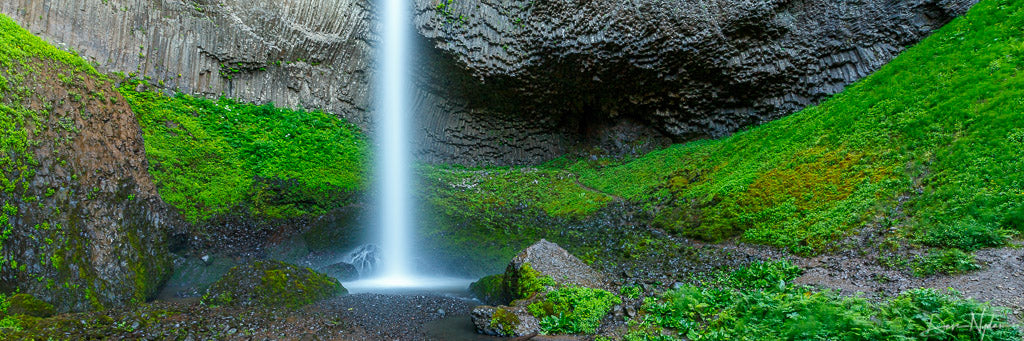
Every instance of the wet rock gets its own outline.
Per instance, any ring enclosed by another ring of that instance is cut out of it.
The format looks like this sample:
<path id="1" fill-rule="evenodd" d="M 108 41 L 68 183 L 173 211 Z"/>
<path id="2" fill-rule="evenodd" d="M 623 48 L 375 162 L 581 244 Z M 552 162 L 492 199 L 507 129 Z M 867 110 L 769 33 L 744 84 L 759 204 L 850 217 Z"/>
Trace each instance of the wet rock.
<path id="1" fill-rule="evenodd" d="M 43 301 L 30 294 L 16 294 L 7 298 L 7 302 L 9 305 L 7 309 L 7 314 L 12 315 L 25 315 L 44 318 L 54 315 L 56 311 L 53 305 Z"/>
<path id="2" fill-rule="evenodd" d="M 570 285 L 597 288 L 605 288 L 609 286 L 605 276 L 599 272 L 594 270 L 564 249 L 554 243 L 541 239 L 515 256 L 506 268 L 503 274 L 487 276 L 471 284 L 469 289 L 479 300 L 492 305 L 508 304 L 514 300 L 528 298 L 533 294 L 556 284 Z"/>
<path id="3" fill-rule="evenodd" d="M 337 279 L 341 281 L 352 281 L 359 278 L 359 273 L 356 267 L 350 263 L 342 262 L 332 264 L 322 268 L 318 269 L 318 271 L 326 275 Z"/>
<path id="4" fill-rule="evenodd" d="M 470 284 L 469 289 L 474 296 L 486 304 L 495 305 L 508 304 L 512 299 L 510 292 L 504 280 L 504 275 L 498 274 L 484 277 Z"/>
<path id="5" fill-rule="evenodd" d="M 381 251 L 378 246 L 371 244 L 364 244 L 351 251 L 346 255 L 346 259 L 357 268 L 360 274 L 368 274 L 373 272 L 381 258 Z"/>
<path id="6" fill-rule="evenodd" d="M 475 327 L 478 333 L 489 335 L 502 336 L 522 336 L 539 333 L 540 328 L 539 323 L 536 318 L 529 313 L 525 307 L 511 307 L 503 306 L 499 307 L 487 306 L 480 306 L 473 309 L 471 316 Z"/>
<path id="7" fill-rule="evenodd" d="M 608 287 L 606 277 L 601 273 L 595 270 L 556 244 L 542 239 L 515 256 L 506 269 L 505 276 L 510 288 L 513 292 L 522 291 L 524 276 L 529 274 L 528 269 L 532 269 L 541 276 L 546 276 L 560 284 L 604 289 Z"/>
<path id="8" fill-rule="evenodd" d="M 259 261 L 235 267 L 209 288 L 202 299 L 202 304 L 214 306 L 250 306 L 254 305 L 271 307 L 280 306 L 295 308 L 348 292 L 338 280 L 316 272 L 308 268 L 304 268 L 277 261 L 269 261 Z"/>

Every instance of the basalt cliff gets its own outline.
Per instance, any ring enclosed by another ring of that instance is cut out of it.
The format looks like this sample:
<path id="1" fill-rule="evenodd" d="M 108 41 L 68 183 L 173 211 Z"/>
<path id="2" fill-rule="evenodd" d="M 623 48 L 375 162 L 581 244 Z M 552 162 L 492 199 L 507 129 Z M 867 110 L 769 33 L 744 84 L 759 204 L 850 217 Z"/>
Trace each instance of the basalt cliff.
<path id="1" fill-rule="evenodd" d="M 976 0 L 848 1 L 805 0 L 625 1 L 516 0 L 418 0 L 415 5 L 415 34 L 423 52 L 417 68 L 418 151 L 423 161 L 470 164 L 520 164 L 540 162 L 567 152 L 583 150 L 606 154 L 637 153 L 671 142 L 726 135 L 739 129 L 786 115 L 837 92 L 880 67 L 904 49 L 968 9 Z M 369 102 L 374 45 L 374 4 L 364 0 L 260 1 L 53 0 L 49 1 L 10 0 L 0 4 L 0 11 L 46 40 L 76 50 L 103 70 L 147 77 L 165 91 L 236 98 L 257 103 L 272 102 L 283 106 L 323 109 L 372 130 Z"/>

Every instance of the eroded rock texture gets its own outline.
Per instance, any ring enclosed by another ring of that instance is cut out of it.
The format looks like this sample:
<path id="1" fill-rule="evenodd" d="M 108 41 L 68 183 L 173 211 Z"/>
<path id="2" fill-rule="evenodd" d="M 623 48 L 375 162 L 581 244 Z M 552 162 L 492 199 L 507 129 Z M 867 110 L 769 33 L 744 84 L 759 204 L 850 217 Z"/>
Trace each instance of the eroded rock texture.
<path id="1" fill-rule="evenodd" d="M 21 133 L 25 143 L 3 144 L 4 154 L 0 162 L 0 207 L 0 292 L 22 292 L 32 294 L 63 312 L 106 308 L 142 302 L 153 295 L 170 274 L 171 267 L 166 240 L 167 225 L 175 221 L 160 198 L 148 172 L 141 130 L 125 99 L 106 81 L 54 61 L 44 60 L 0 70 L 6 87 L 0 87 L 0 118 L 10 130 L 0 131 L 5 142 L 18 140 Z"/>
<path id="2" fill-rule="evenodd" d="M 498 0 L 419 0 L 416 21 L 421 33 L 476 81 L 433 89 L 439 94 L 449 90 L 448 98 L 461 98 L 472 108 L 517 114 L 523 120 L 571 134 L 583 140 L 618 130 L 606 127 L 626 116 L 675 140 L 722 136 L 748 125 L 771 120 L 817 102 L 874 71 L 904 49 L 969 8 L 976 0 L 852 1 L 816 0 L 593 0 Z"/>
<path id="3" fill-rule="evenodd" d="M 578 147 L 599 146 L 610 153 L 637 152 L 671 141 L 722 136 L 743 127 L 776 118 L 818 101 L 878 68 L 906 47 L 963 12 L 977 0 L 678 0 L 578 1 L 570 0 L 416 0 L 415 26 L 425 53 L 419 62 L 417 147 L 424 161 L 499 164 L 539 162 Z M 245 100 L 324 109 L 370 129 L 369 102 L 374 13 L 370 0 L 258 1 L 86 0 L 10 0 L 0 4 L 0 10 L 42 37 L 73 47 L 107 70 L 140 73 L 167 89 L 215 96 L 220 94 Z"/>

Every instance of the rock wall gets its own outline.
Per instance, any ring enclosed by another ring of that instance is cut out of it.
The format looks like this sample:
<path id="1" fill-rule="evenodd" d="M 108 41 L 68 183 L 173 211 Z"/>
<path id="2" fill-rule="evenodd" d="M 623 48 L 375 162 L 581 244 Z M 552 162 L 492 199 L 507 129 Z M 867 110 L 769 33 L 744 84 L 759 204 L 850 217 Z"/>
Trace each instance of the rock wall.
<path id="1" fill-rule="evenodd" d="M 631 152 L 672 141 L 723 136 L 742 127 L 771 120 L 817 102 L 878 68 L 904 49 L 970 7 L 977 0 L 875 0 L 855 1 L 807 0 L 596 0 L 416 0 L 415 22 L 422 51 L 418 72 L 416 143 L 422 159 L 431 162 L 508 164 L 540 162 L 575 148 L 599 146 L 610 152 Z M 0 10 L 38 35 L 76 49 L 104 69 L 142 75 L 169 90 L 328 110 L 370 130 L 368 79 L 372 78 L 373 14 L 370 0 L 257 1 L 89 0 L 8 0 L 0 5 Z"/>
<path id="2" fill-rule="evenodd" d="M 766 122 L 817 102 L 879 68 L 904 49 L 968 9 L 975 0 L 848 1 L 818 0 L 590 0 L 421 0 L 417 2 L 416 24 L 434 48 L 461 65 L 477 82 L 448 86 L 450 98 L 462 98 L 472 107 L 524 114 L 527 119 L 554 122 L 556 127 L 589 131 L 588 127 L 629 116 L 676 140 L 723 136 L 748 125 Z"/>
<path id="3" fill-rule="evenodd" d="M 143 302 L 153 295 L 170 274 L 171 266 L 166 243 L 166 229 L 176 220 L 161 200 L 150 177 L 140 128 L 126 102 L 108 82 L 61 62 L 34 58 L 26 64 L 11 63 L 0 69 L 0 128 L 0 145 L 3 149 L 0 167 L 0 292 L 19 291 L 32 294 L 56 307 L 58 311 L 75 311 L 105 308 Z"/>

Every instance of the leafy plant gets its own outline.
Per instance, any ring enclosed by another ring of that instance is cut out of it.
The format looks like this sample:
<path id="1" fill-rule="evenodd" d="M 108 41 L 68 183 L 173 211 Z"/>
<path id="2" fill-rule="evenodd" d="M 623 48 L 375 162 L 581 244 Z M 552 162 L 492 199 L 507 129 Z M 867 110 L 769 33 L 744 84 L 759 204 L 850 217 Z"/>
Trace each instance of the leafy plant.
<path id="1" fill-rule="evenodd" d="M 565 287 L 547 293 L 544 300 L 531 304 L 528 308 L 531 314 L 540 319 L 540 326 L 542 331 L 549 334 L 595 333 L 600 325 L 600 321 L 611 309 L 614 305 L 621 304 L 621 299 L 611 293 L 604 290 L 581 287 Z"/>
<path id="2" fill-rule="evenodd" d="M 143 131 L 150 172 L 156 180 L 162 198 L 182 211 L 191 222 L 199 222 L 217 215 L 244 214 L 267 218 L 289 218 L 323 213 L 332 208 L 348 204 L 365 188 L 368 153 L 365 136 L 353 125 L 326 113 L 278 108 L 268 104 L 260 105 L 245 104 L 224 98 L 215 101 L 181 94 L 171 97 L 155 92 L 135 92 L 136 82 L 126 82 L 119 89 L 136 113 Z"/>

